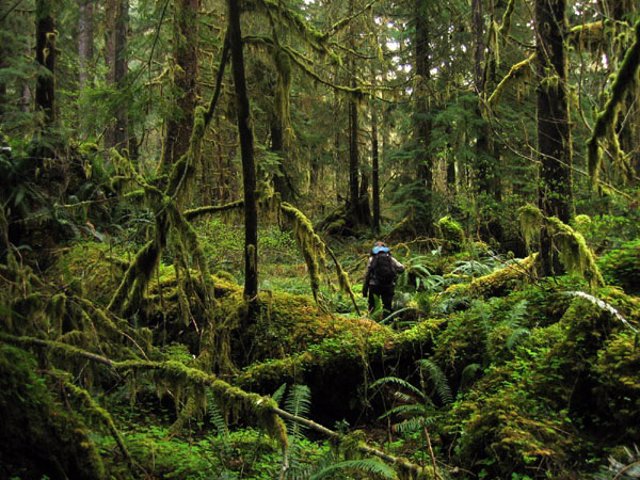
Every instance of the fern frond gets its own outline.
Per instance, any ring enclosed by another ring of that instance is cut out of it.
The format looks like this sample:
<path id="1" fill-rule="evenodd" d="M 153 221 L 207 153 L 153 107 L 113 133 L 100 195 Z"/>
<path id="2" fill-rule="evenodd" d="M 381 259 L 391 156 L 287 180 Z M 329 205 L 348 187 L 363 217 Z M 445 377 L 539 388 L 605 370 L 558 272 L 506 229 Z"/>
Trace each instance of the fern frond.
<path id="1" fill-rule="evenodd" d="M 422 359 L 417 362 L 420 368 L 428 373 L 430 379 L 433 383 L 439 396 L 443 403 L 447 404 L 453 402 L 453 396 L 447 379 L 440 367 L 430 359 Z"/>
<path id="2" fill-rule="evenodd" d="M 404 379 L 397 377 L 390 376 L 388 377 L 384 377 L 377 380 L 370 385 L 370 388 L 374 388 L 379 387 L 382 385 L 390 384 L 404 388 L 412 393 L 422 400 L 426 397 L 423 392 Z"/>
<path id="3" fill-rule="evenodd" d="M 397 406 L 388 410 L 382 415 L 378 419 L 382 419 L 396 415 L 402 417 L 410 417 L 421 416 L 425 414 L 425 406 L 421 404 L 410 404 L 404 405 Z"/>
<path id="4" fill-rule="evenodd" d="M 283 398 L 286 391 L 287 385 L 286 383 L 283 383 L 271 396 L 276 402 L 279 406 L 281 403 Z"/>
<path id="5" fill-rule="evenodd" d="M 398 479 L 397 475 L 392 468 L 378 460 L 372 459 L 360 459 L 356 460 L 346 460 L 330 465 L 311 475 L 310 480 L 319 480 L 331 478 L 335 478 L 335 474 L 342 472 L 355 472 L 367 475 L 367 478 Z"/>
<path id="6" fill-rule="evenodd" d="M 509 350 L 512 350 L 516 345 L 522 338 L 527 336 L 530 334 L 530 330 L 525 327 L 521 327 L 514 330 L 509 336 L 506 341 L 506 345 Z"/>

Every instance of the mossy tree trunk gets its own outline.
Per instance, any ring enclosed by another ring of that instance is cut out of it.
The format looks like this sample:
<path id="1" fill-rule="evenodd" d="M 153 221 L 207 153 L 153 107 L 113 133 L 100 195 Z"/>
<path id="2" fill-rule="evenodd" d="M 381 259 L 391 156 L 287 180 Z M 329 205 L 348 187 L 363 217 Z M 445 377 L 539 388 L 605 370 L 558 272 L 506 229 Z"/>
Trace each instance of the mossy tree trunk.
<path id="1" fill-rule="evenodd" d="M 197 102 L 198 92 L 197 84 L 198 68 L 198 40 L 197 15 L 201 0 L 175 0 L 174 7 L 173 35 L 174 51 L 173 85 L 176 97 L 176 107 L 171 116 L 167 119 L 161 168 L 164 171 L 169 171 L 170 167 L 188 150 L 193 123 L 193 113 Z"/>
<path id="2" fill-rule="evenodd" d="M 256 196 L 256 189 L 257 181 L 254 154 L 253 135 L 250 118 L 250 108 L 247 90 L 244 63 L 240 22 L 240 7 L 239 0 L 228 0 L 229 18 L 229 31 L 231 46 L 231 57 L 237 107 L 237 119 L 241 150 L 244 194 L 245 238 L 245 272 L 244 295 L 246 300 L 253 300 L 258 292 L 258 257 L 257 253 L 258 241 L 258 220 Z"/>
<path id="3" fill-rule="evenodd" d="M 108 83 L 112 88 L 120 93 L 116 97 L 113 115 L 113 121 L 109 124 L 105 133 L 105 147 L 110 148 L 115 148 L 120 152 L 127 152 L 129 148 L 128 142 L 129 138 L 128 111 L 126 97 L 122 93 L 126 85 L 126 76 L 128 72 L 128 65 L 127 46 L 128 42 L 127 33 L 129 21 L 128 15 L 129 5 L 128 0 L 108 0 L 105 6 L 106 28 L 106 60 L 109 70 L 107 76 Z"/>
<path id="4" fill-rule="evenodd" d="M 415 67 L 416 77 L 415 84 L 414 137 L 417 145 L 416 152 L 417 177 L 420 199 L 424 204 L 419 215 L 414 213 L 414 225 L 417 234 L 433 235 L 433 161 L 430 150 L 432 124 L 428 96 L 428 84 L 431 74 L 429 20 L 428 3 L 422 0 L 415 0 L 414 8 L 415 30 Z"/>
<path id="5" fill-rule="evenodd" d="M 573 209 L 573 200 L 571 170 L 572 163 L 567 92 L 567 70 L 564 40 L 566 32 L 566 0 L 537 0 L 535 7 L 535 25 L 537 52 L 536 70 L 539 82 L 537 100 L 538 149 L 540 157 L 539 206 L 546 217 L 556 217 L 568 225 Z M 544 227 L 541 232 L 541 248 L 542 274 L 547 275 L 561 273 L 561 269 L 551 235 Z"/>
<path id="6" fill-rule="evenodd" d="M 41 111 L 44 116 L 43 126 L 46 128 L 53 126 L 56 118 L 55 106 L 55 86 L 56 40 L 57 33 L 55 29 L 55 23 L 53 15 L 53 4 L 52 0 L 37 0 L 36 5 L 36 62 L 41 68 L 38 74 L 36 83 L 35 100 L 36 110 Z"/>

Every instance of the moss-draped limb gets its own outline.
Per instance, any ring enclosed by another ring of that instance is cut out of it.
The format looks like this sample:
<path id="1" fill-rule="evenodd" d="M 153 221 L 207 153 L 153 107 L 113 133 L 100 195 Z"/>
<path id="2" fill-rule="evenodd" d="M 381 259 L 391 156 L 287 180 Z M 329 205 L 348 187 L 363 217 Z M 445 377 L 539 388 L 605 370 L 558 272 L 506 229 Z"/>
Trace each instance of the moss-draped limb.
<path id="1" fill-rule="evenodd" d="M 613 145 L 618 145 L 615 127 L 623 100 L 626 93 L 637 81 L 637 74 L 640 63 L 640 19 L 634 25 L 635 37 L 634 42 L 626 52 L 620 67 L 611 86 L 610 93 L 604 109 L 598 116 L 591 136 L 587 143 L 589 172 L 593 185 L 597 185 L 602 164 L 602 151 L 599 144 L 600 140 L 607 136 L 611 137 Z M 624 165 L 624 155 L 619 148 L 616 148 L 618 154 L 616 160 L 617 166 Z"/>
<path id="2" fill-rule="evenodd" d="M 561 261 L 565 267 L 570 272 L 578 274 L 587 280 L 592 289 L 605 284 L 595 260 L 594 254 L 588 246 L 583 236 L 568 225 L 565 224 L 556 217 L 548 217 L 546 221 L 555 243 L 559 251 Z"/>
<path id="3" fill-rule="evenodd" d="M 515 0 L 510 0 L 504 12 L 499 30 L 498 31 L 499 35 L 503 40 L 507 38 L 510 33 L 511 21 L 515 7 Z"/>
<path id="4" fill-rule="evenodd" d="M 134 472 L 136 466 L 125 444 L 121 434 L 120 434 L 110 413 L 99 405 L 93 398 L 87 390 L 76 385 L 71 381 L 69 373 L 54 370 L 51 374 L 56 378 L 61 381 L 65 389 L 80 401 L 83 406 L 95 417 L 105 424 L 125 459 L 131 471 Z"/>
<path id="5" fill-rule="evenodd" d="M 244 200 L 239 200 L 222 205 L 213 205 L 200 207 L 193 209 L 187 210 L 183 213 L 184 217 L 187 221 L 191 221 L 205 215 L 239 209 L 243 208 L 244 204 Z"/>
<path id="6" fill-rule="evenodd" d="M 531 68 L 532 64 L 536 57 L 535 53 L 524 60 L 512 66 L 507 74 L 499 83 L 492 94 L 490 96 L 488 100 L 488 105 L 494 105 L 497 101 L 507 84 L 514 80 L 525 77 Z"/>
<path id="7" fill-rule="evenodd" d="M 321 273 L 320 268 L 326 264 L 325 253 L 325 245 L 321 238 L 316 234 L 310 221 L 301 211 L 286 202 L 281 203 L 281 210 L 288 219 L 292 221 L 294 234 L 307 266 L 313 295 L 317 302 L 321 279 Z"/>
<path id="8" fill-rule="evenodd" d="M 164 245 L 160 244 L 155 240 L 151 240 L 145 244 L 135 256 L 108 305 L 107 309 L 125 316 L 139 304 L 145 289 L 159 260 Z"/>
<path id="9" fill-rule="evenodd" d="M 361 315 L 359 308 L 357 304 L 355 296 L 348 273 L 343 269 L 336 256 L 332 250 L 328 246 L 324 246 L 330 255 L 334 262 L 336 269 L 336 273 L 338 280 L 339 285 L 342 291 L 348 294 L 351 300 L 357 314 Z"/>
<path id="10" fill-rule="evenodd" d="M 546 227 L 560 256 L 560 261 L 569 272 L 577 274 L 587 280 L 592 288 L 604 285 L 604 281 L 595 260 L 594 254 L 588 246 L 582 234 L 565 224 L 556 217 L 545 217 L 540 209 L 533 205 L 527 205 L 519 208 L 518 215 L 523 235 L 528 247 L 536 238 L 541 228 Z"/>
<path id="11" fill-rule="evenodd" d="M 302 73 L 321 84 L 325 85 L 335 90 L 355 95 L 360 97 L 366 94 L 366 90 L 361 87 L 353 87 L 334 83 L 321 77 L 313 68 L 314 62 L 296 50 L 283 44 L 280 48 L 282 52 L 288 56 L 291 61 L 298 66 Z M 276 48 L 275 44 L 271 38 L 263 36 L 245 36 L 242 41 L 249 44 L 265 46 L 271 51 Z"/>

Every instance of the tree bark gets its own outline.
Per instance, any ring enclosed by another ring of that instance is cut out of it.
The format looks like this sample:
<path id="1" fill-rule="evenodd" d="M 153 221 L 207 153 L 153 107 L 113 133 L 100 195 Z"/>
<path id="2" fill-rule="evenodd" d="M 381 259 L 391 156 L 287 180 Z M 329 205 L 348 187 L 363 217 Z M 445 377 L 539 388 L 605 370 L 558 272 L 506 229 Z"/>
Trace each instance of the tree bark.
<path id="1" fill-rule="evenodd" d="M 255 298 L 258 292 L 258 257 L 257 253 L 258 243 L 258 221 L 256 197 L 256 188 L 257 182 L 254 155 L 253 135 L 250 118 L 250 108 L 246 85 L 240 22 L 240 11 L 239 0 L 228 0 L 229 27 L 233 76 L 236 95 L 238 132 L 240 137 L 244 193 L 245 235 L 245 272 L 244 295 L 245 299 L 250 301 Z"/>
<path id="2" fill-rule="evenodd" d="M 376 105 L 375 99 L 372 103 L 371 134 L 372 138 L 371 142 L 372 154 L 372 204 L 373 208 L 372 229 L 375 235 L 380 232 L 380 193 L 379 170 L 379 144 L 377 104 Z M 374 83 L 375 85 L 375 70 L 374 73 Z"/>
<path id="3" fill-rule="evenodd" d="M 106 39 L 106 60 L 109 70 L 107 77 L 109 85 L 119 93 L 124 90 L 128 70 L 127 47 L 128 13 L 128 0 L 108 0 L 105 7 L 106 24 L 107 28 Z M 120 152 L 127 152 L 129 147 L 128 142 L 129 136 L 128 115 L 126 98 L 120 94 L 116 96 L 115 109 L 113 113 L 113 118 L 106 130 L 104 140 L 106 148 L 115 148 Z"/>
<path id="4" fill-rule="evenodd" d="M 545 216 L 555 216 L 567 224 L 572 216 L 573 205 L 571 167 L 571 138 L 569 124 L 569 113 L 567 95 L 567 69 L 564 46 L 564 39 L 566 32 L 566 0 L 536 0 L 535 11 L 535 24 L 537 52 L 536 70 L 539 82 L 537 100 L 538 147 L 541 162 L 539 188 L 539 206 Z M 541 246 L 542 274 L 548 275 L 562 273 L 553 244 L 553 240 L 545 228 L 541 233 Z"/>
<path id="5" fill-rule="evenodd" d="M 418 219 L 414 217 L 416 233 L 429 235 L 433 234 L 433 160 L 430 155 L 430 145 L 432 124 L 430 116 L 427 86 L 431 76 L 430 72 L 431 66 L 430 57 L 429 32 L 427 3 L 423 0 L 415 0 L 414 8 L 415 22 L 415 63 L 416 71 L 414 127 L 414 136 L 417 146 L 417 178 L 420 189 L 419 194 L 424 204 Z"/>
<path id="6" fill-rule="evenodd" d="M 168 171 L 171 165 L 181 157 L 188 150 L 193 123 L 193 115 L 197 101 L 198 47 L 197 13 L 200 5 L 199 0 L 175 0 L 173 28 L 174 56 L 175 67 L 173 71 L 173 85 L 176 97 L 176 105 L 174 110 L 167 120 L 164 142 L 163 155 L 161 167 L 162 171 Z"/>
<path id="7" fill-rule="evenodd" d="M 93 60 L 94 50 L 93 36 L 94 34 L 94 25 L 93 21 L 94 9 L 93 1 L 89 0 L 79 0 L 78 4 L 79 8 L 78 29 L 78 40 L 79 74 L 79 80 L 80 88 L 84 88 L 90 83 L 91 77 L 90 71 Z"/>

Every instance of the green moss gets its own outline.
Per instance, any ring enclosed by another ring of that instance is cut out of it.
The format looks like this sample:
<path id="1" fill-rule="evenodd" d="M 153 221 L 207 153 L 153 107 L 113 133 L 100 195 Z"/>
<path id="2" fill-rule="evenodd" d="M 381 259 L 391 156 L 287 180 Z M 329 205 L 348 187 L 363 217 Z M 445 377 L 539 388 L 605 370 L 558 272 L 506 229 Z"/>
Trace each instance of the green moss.
<path id="1" fill-rule="evenodd" d="M 105 305 L 116 288 L 128 264 L 122 257 L 122 252 L 103 243 L 86 242 L 88 243 L 77 243 L 67 248 L 61 250 L 56 254 L 58 259 L 46 273 L 47 279 L 59 285 L 64 285 L 78 295 L 91 298 L 95 303 Z"/>
<path id="2" fill-rule="evenodd" d="M 103 464 L 84 424 L 75 413 L 66 410 L 52 398 L 43 378 L 35 374 L 36 363 L 33 357 L 25 351 L 0 343 L 0 416 L 3 420 L 3 426 L 0 432 L 0 476 L 7 478 L 18 476 L 26 478 L 40 478 L 46 475 L 51 478 L 101 479 L 105 476 Z"/>
<path id="3" fill-rule="evenodd" d="M 448 252 L 459 252 L 465 239 L 464 231 L 460 224 L 449 216 L 445 216 L 439 220 L 436 224 L 443 242 L 443 245 Z"/>
<path id="4" fill-rule="evenodd" d="M 598 263 L 602 270 L 604 276 L 608 282 L 621 287 L 627 292 L 631 294 L 636 294 L 640 293 L 640 240 L 635 240 L 630 242 L 625 243 L 618 248 L 609 252 L 599 259 Z"/>

